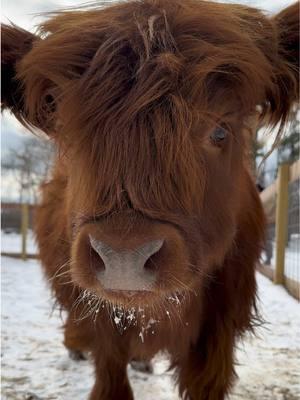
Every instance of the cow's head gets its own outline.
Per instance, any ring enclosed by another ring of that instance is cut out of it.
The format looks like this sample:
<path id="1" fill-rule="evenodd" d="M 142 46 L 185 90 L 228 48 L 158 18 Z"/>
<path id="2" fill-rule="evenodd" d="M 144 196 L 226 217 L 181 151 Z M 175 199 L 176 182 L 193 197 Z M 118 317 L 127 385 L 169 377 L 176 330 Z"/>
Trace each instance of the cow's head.
<path id="1" fill-rule="evenodd" d="M 104 8 L 59 13 L 42 25 L 38 37 L 14 26 L 4 26 L 2 31 L 3 51 L 3 102 L 23 123 L 43 130 L 55 140 L 61 153 L 58 165 L 67 182 L 65 198 L 70 232 L 73 280 L 80 286 L 110 299 L 145 298 L 193 289 L 211 269 L 220 266 L 234 244 L 240 222 L 251 207 L 250 189 L 253 185 L 248 175 L 249 131 L 258 111 L 274 125 L 285 121 L 297 94 L 298 5 L 291 6 L 273 18 L 266 18 L 261 12 L 244 6 L 197 1 L 146 0 L 118 4 Z"/>

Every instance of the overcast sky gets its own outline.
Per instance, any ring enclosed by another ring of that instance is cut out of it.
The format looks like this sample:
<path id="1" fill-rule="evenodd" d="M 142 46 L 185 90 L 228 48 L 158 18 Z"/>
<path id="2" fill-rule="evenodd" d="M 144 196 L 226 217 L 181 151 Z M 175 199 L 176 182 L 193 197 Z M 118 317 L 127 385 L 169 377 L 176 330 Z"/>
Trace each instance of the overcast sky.
<path id="1" fill-rule="evenodd" d="M 34 30 L 34 26 L 40 22 L 42 18 L 39 14 L 45 12 L 73 6 L 81 5 L 85 2 L 81 0 L 2 0 L 2 7 L 1 20 L 7 23 L 9 20 L 22 27 L 29 30 Z M 1 152 L 4 157 L 9 149 L 17 147 L 20 142 L 26 133 L 26 130 L 16 121 L 14 117 L 7 113 L 4 113 L 1 124 L 2 132 Z M 263 9 L 270 13 L 274 13 L 294 2 L 294 0 L 248 0 L 232 1 L 228 0 L 227 2 L 245 4 Z"/>
<path id="2" fill-rule="evenodd" d="M 10 20 L 26 29 L 32 29 L 34 25 L 39 22 L 40 18 L 41 17 L 33 16 L 40 13 L 60 9 L 58 8 L 73 7 L 84 3 L 87 1 L 77 0 L 2 0 L 2 21 Z M 296 1 L 293 0 L 247 0 L 233 1 L 229 0 L 226 2 L 245 4 L 263 9 L 271 12 L 275 12 Z"/>

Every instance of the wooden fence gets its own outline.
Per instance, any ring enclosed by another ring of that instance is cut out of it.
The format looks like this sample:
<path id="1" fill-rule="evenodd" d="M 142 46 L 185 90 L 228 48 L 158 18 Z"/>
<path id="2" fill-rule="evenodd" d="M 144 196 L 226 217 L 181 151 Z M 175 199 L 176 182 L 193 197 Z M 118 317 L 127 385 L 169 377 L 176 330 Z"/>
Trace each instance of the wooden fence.
<path id="1" fill-rule="evenodd" d="M 1 237 L 1 255 L 21 258 L 24 260 L 37 257 L 37 252 L 33 237 L 32 230 L 35 206 L 27 204 L 13 203 L 1 203 L 1 227 L 3 234 Z"/>
<path id="2" fill-rule="evenodd" d="M 300 231 L 299 210 L 300 206 L 299 202 L 300 198 L 300 160 L 291 165 L 285 163 L 279 167 L 278 176 L 275 182 L 264 190 L 261 194 L 261 198 L 268 220 L 268 227 L 265 262 L 259 266 L 260 271 L 274 281 L 275 284 L 280 284 L 284 286 L 290 294 L 300 301 Z"/>
<path id="3" fill-rule="evenodd" d="M 300 160 L 292 165 L 284 164 L 279 167 L 279 173 L 276 181 L 265 189 L 261 194 L 261 199 L 267 215 L 268 221 L 268 230 L 265 260 L 258 268 L 265 275 L 274 281 L 274 283 L 283 285 L 294 297 L 300 301 L 300 227 L 299 223 L 300 193 Z M 32 240 L 30 236 L 34 211 L 34 206 L 30 206 L 26 204 L 2 204 L 2 229 L 7 230 L 13 229 L 13 232 L 17 232 L 17 244 L 8 249 L 2 248 L 1 254 L 9 256 L 20 257 L 24 260 L 28 258 L 37 257 L 37 250 L 28 245 L 29 239 Z"/>

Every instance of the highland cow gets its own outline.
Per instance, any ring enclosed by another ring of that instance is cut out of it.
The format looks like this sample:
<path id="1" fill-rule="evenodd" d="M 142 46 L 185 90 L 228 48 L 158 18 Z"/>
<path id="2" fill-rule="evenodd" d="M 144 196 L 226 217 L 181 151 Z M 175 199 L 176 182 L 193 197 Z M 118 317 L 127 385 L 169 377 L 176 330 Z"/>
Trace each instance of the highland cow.
<path id="1" fill-rule="evenodd" d="M 13 25 L 2 26 L 2 102 L 24 125 L 44 131 L 57 145 L 57 158 L 51 180 L 42 187 L 43 198 L 37 216 L 36 231 L 42 265 L 58 303 L 68 314 L 65 330 L 65 345 L 77 355 L 84 351 L 91 352 L 95 365 L 95 383 L 89 400 L 128 400 L 133 398 L 126 371 L 127 364 L 133 360 L 148 360 L 159 351 L 168 351 L 182 398 L 196 400 L 222 400 L 228 394 L 234 382 L 234 352 L 236 341 L 256 324 L 256 295 L 255 266 L 259 258 L 264 238 L 264 216 L 251 171 L 251 121 L 258 115 L 271 126 L 279 125 L 280 134 L 298 94 L 298 3 L 271 17 L 254 8 L 199 0 L 139 0 L 53 13 L 35 35 Z"/>

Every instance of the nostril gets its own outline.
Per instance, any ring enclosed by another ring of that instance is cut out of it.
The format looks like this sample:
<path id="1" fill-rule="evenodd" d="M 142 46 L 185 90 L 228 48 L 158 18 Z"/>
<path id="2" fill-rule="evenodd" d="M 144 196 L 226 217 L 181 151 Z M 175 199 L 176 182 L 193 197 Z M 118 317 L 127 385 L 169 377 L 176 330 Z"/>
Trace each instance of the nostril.
<path id="1" fill-rule="evenodd" d="M 89 235 L 89 238 L 91 246 L 93 249 L 100 257 L 108 255 L 109 251 L 111 250 L 109 246 L 102 242 L 94 238 L 93 236 Z"/>
<path id="2" fill-rule="evenodd" d="M 138 248 L 137 251 L 143 256 L 147 259 L 159 251 L 163 245 L 164 241 L 162 238 L 161 240 L 157 240 L 149 242 Z"/>
<path id="3" fill-rule="evenodd" d="M 151 256 L 146 260 L 144 265 L 144 269 L 150 272 L 155 272 L 159 269 L 158 266 L 158 262 L 157 264 L 158 258 L 158 253 L 155 253 L 155 254 Z"/>
<path id="4" fill-rule="evenodd" d="M 97 240 L 90 235 L 89 234 L 89 239 L 91 247 L 90 257 L 92 258 L 93 264 L 94 265 L 96 266 L 98 270 L 104 270 L 105 268 L 105 261 L 103 256 L 105 253 L 103 243 Z"/>
<path id="5" fill-rule="evenodd" d="M 158 269 L 157 262 L 159 255 L 159 253 L 164 243 L 163 239 L 159 240 L 157 240 L 147 243 L 138 249 L 138 251 L 144 258 L 144 268 L 148 270 L 149 271 L 155 271 Z"/>

